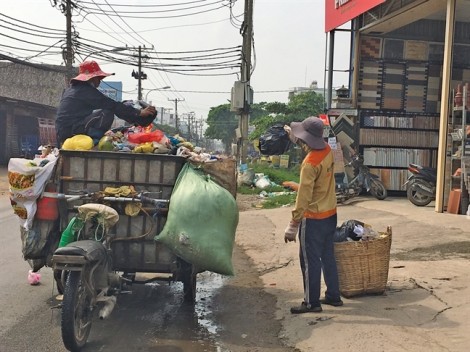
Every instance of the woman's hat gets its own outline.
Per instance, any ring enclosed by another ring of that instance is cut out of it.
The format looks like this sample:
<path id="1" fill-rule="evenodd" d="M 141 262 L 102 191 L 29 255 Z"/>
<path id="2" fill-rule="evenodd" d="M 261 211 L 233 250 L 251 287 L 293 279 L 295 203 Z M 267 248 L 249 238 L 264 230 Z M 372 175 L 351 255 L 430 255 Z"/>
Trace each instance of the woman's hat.
<path id="1" fill-rule="evenodd" d="M 86 61 L 81 63 L 79 67 L 79 75 L 71 79 L 73 82 L 73 80 L 80 81 L 87 81 L 95 77 L 101 77 L 103 78 L 109 76 L 114 75 L 114 73 L 104 73 L 96 62 L 92 60 L 93 61 Z"/>
<path id="2" fill-rule="evenodd" d="M 324 149 L 326 147 L 326 143 L 323 137 L 324 123 L 320 118 L 312 116 L 307 118 L 301 122 L 292 122 L 290 125 L 292 134 L 306 143 L 310 148 L 318 150 Z"/>

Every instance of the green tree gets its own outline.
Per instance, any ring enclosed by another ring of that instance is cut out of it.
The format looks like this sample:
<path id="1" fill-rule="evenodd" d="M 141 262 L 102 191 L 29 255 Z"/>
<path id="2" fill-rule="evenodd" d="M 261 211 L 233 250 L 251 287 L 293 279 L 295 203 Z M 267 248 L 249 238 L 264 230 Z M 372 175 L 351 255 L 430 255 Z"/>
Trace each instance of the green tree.
<path id="1" fill-rule="evenodd" d="M 250 122 L 255 126 L 255 130 L 250 135 L 251 140 L 259 138 L 269 127 L 276 123 L 281 123 L 288 124 L 294 121 L 301 121 L 310 116 L 316 116 L 324 111 L 324 100 L 323 96 L 318 94 L 313 91 L 308 91 L 292 96 L 292 97 L 287 104 L 279 102 L 264 103 L 263 106 L 265 114 Z"/>
<path id="2" fill-rule="evenodd" d="M 324 106 L 324 97 L 312 91 L 308 91 L 295 95 L 293 95 L 287 104 L 279 102 L 262 102 L 250 105 L 250 125 L 255 126 L 255 130 L 248 136 L 252 140 L 259 138 L 269 127 L 276 123 L 283 123 L 288 124 L 293 121 L 301 121 L 309 116 L 314 116 L 323 112 Z M 235 113 L 231 112 L 229 103 L 210 108 L 207 120 L 208 127 L 205 133 L 205 138 L 220 139 L 225 144 L 226 151 L 230 150 L 231 143 L 235 142 L 235 130 L 238 126 L 238 119 Z"/>
<path id="3" fill-rule="evenodd" d="M 235 130 L 238 126 L 238 120 L 233 112 L 230 111 L 230 104 L 224 104 L 216 107 L 212 107 L 209 112 L 207 120 L 208 127 L 205 131 L 205 137 L 212 139 L 220 139 L 225 147 L 225 151 L 230 151 L 231 147 L 231 143 L 233 143 L 235 138 Z"/>

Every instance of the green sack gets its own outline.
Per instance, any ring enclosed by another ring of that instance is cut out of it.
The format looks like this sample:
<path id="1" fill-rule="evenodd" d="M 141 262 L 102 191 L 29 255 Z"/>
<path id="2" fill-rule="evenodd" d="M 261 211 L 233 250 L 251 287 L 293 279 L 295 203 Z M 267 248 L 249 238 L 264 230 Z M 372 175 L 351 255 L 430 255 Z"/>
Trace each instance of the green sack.
<path id="1" fill-rule="evenodd" d="M 169 247 L 175 254 L 196 267 L 198 271 L 210 271 L 224 275 L 233 275 L 232 256 L 235 234 L 239 216 L 238 209 L 235 199 L 228 191 L 217 184 L 201 170 L 194 167 L 190 163 L 186 163 L 180 172 L 170 199 L 168 217 L 163 229 L 154 239 L 163 243 Z"/>

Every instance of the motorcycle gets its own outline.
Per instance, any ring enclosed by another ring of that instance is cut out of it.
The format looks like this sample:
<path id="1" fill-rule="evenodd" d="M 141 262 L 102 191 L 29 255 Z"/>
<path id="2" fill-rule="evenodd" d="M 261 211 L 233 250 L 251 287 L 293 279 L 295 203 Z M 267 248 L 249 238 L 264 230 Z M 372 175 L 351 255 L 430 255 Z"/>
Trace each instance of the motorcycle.
<path id="1" fill-rule="evenodd" d="M 358 154 L 354 154 L 351 158 L 351 161 L 344 166 L 347 167 L 353 167 L 355 176 L 350 182 L 345 182 L 341 180 L 337 181 L 336 190 L 337 203 L 342 203 L 347 200 L 357 196 L 365 189 L 366 191 L 371 193 L 373 196 L 379 200 L 384 200 L 387 196 L 387 191 L 384 185 L 377 175 L 371 173 L 368 167 L 364 164 L 364 160 L 362 156 Z"/>
<path id="2" fill-rule="evenodd" d="M 407 170 L 411 173 L 404 185 L 406 188 L 407 197 L 410 202 L 417 206 L 425 206 L 435 199 L 436 190 L 437 170 L 434 168 L 421 166 L 417 164 L 410 163 Z"/>
<path id="3" fill-rule="evenodd" d="M 196 276 L 200 271 L 193 265 L 183 260 L 163 244 L 155 241 L 154 237 L 162 231 L 167 218 L 170 195 L 185 159 L 169 155 L 117 153 L 91 151 L 86 153 L 61 150 L 60 155 L 61 166 L 54 179 L 58 179 L 57 205 L 60 225 L 60 241 L 52 256 L 52 269 L 58 292 L 63 295 L 61 303 L 55 308 L 61 308 L 61 325 L 62 339 L 66 349 L 75 352 L 82 350 L 86 343 L 95 319 L 106 319 L 112 312 L 120 295 L 131 293 L 133 284 L 144 284 L 159 281 L 182 282 L 182 300 L 193 305 L 196 297 Z M 112 190 L 126 189 L 126 184 L 137 184 L 140 189 L 125 195 L 118 195 L 101 191 L 108 187 Z M 81 177 L 74 176 L 86 169 Z"/>

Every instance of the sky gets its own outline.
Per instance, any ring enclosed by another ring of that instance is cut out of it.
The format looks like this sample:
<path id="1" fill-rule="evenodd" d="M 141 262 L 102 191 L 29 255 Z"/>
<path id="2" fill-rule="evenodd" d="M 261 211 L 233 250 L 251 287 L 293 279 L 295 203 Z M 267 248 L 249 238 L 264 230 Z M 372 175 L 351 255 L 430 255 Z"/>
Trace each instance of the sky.
<path id="1" fill-rule="evenodd" d="M 229 1 L 213 0 L 84 0 L 77 2 L 84 6 L 105 9 L 108 13 L 158 8 L 149 5 L 159 5 L 158 10 L 167 10 L 166 14 L 180 16 L 170 18 L 141 18 L 158 16 L 148 12 L 139 19 L 89 14 L 84 18 L 79 15 L 73 17 L 75 27 L 81 37 L 110 47 L 133 47 L 144 46 L 158 52 L 181 52 L 211 50 L 217 48 L 231 48 L 242 44 L 242 38 L 237 27 L 243 18 L 244 0 L 235 1 L 232 12 L 234 17 L 230 22 L 230 9 L 226 6 L 215 10 L 189 16 L 181 16 L 191 11 L 196 12 L 214 8 Z M 252 61 L 254 68 L 251 79 L 255 103 L 277 101 L 286 103 L 289 89 L 309 86 L 312 81 L 317 81 L 319 87 L 324 87 L 326 38 L 324 31 L 324 0 L 254 0 L 253 22 L 254 46 Z M 230 98 L 230 91 L 235 81 L 239 79 L 236 75 L 214 76 L 188 76 L 148 69 L 143 69 L 148 79 L 142 81 L 143 97 L 158 107 L 175 108 L 174 100 L 178 98 L 178 115 L 194 111 L 197 119 L 205 119 L 211 107 L 227 103 Z M 65 17 L 58 9 L 52 6 L 53 0 L 15 0 L 14 6 L 3 7 L 1 13 L 11 18 L 0 16 L 0 24 L 15 27 L 4 22 L 19 24 L 16 20 L 51 29 L 65 30 Z M 28 57 L 28 52 L 16 48 L 36 48 L 34 42 L 51 46 L 56 40 L 25 35 L 2 28 L 0 32 L 10 36 L 0 38 L 0 53 L 20 58 Z M 130 75 L 138 67 L 114 63 L 108 63 L 97 60 L 104 72 L 112 72 L 116 75 L 105 79 L 123 82 L 123 99 L 137 99 L 137 80 Z M 348 69 L 349 55 L 349 35 L 345 32 L 336 32 L 334 69 L 343 70 Z M 31 62 L 61 65 L 63 61 L 60 53 L 30 58 Z M 333 87 L 347 86 L 348 81 L 346 73 L 334 72 Z M 213 72 L 239 73 L 239 69 L 227 69 Z M 160 87 L 171 86 L 166 90 L 148 91 Z M 181 10 L 182 7 L 193 7 L 198 10 Z M 84 58 L 76 57 L 75 66 Z M 23 43 L 13 39 L 21 38 Z M 134 7 L 121 5 L 140 5 Z"/>

